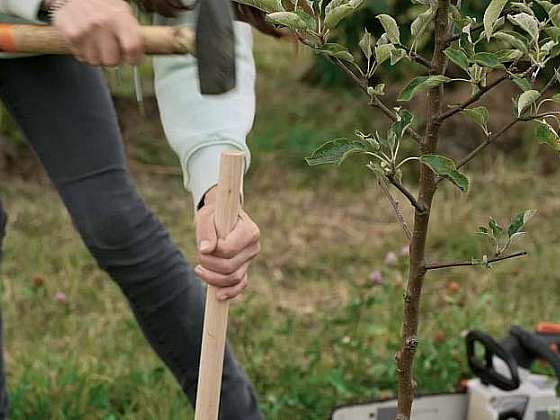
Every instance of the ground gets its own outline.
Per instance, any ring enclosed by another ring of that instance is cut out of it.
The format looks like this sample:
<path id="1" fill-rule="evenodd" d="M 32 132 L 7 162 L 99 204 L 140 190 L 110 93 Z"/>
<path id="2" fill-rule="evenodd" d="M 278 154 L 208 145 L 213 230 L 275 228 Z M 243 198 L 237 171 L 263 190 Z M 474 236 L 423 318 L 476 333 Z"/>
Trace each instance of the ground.
<path id="1" fill-rule="evenodd" d="M 257 56 L 261 73 L 257 124 L 249 142 L 254 152 L 253 166 L 245 184 L 246 208 L 262 228 L 264 250 L 252 269 L 248 294 L 231 309 L 229 336 L 238 357 L 253 382 L 267 419 L 324 420 L 336 405 L 392 395 L 395 388 L 394 354 L 398 346 L 403 284 L 407 269 L 403 235 L 372 176 L 357 162 L 330 169 L 307 168 L 302 158 L 318 143 L 329 138 L 351 134 L 354 128 L 366 130 L 379 125 L 382 117 L 361 105 L 358 95 L 345 89 L 327 90 L 299 83 L 308 58 L 289 44 L 258 44 Z M 83 247 L 57 197 L 46 181 L 3 177 L 0 195 L 11 217 L 2 268 L 6 360 L 13 419 L 190 419 L 190 409 L 179 389 L 145 343 L 117 287 L 101 272 Z M 417 369 L 418 389 L 428 392 L 454 390 L 467 373 L 462 336 L 468 329 L 481 328 L 499 336 L 515 323 L 531 329 L 540 320 L 559 322 L 558 255 L 560 197 L 557 193 L 560 174 L 538 177 L 535 145 L 526 146 L 521 156 L 488 151 L 485 160 L 467 171 L 473 179 L 472 192 L 465 196 L 446 184 L 438 194 L 433 216 L 429 256 L 435 260 L 467 260 L 484 252 L 484 243 L 473 232 L 491 216 L 505 222 L 516 212 L 530 207 L 540 211 L 528 227 L 528 237 L 517 248 L 529 250 L 529 256 L 494 266 L 492 270 L 463 268 L 432 273 L 426 280 Z M 174 159 L 164 150 L 158 166 L 134 163 L 133 174 L 145 199 L 171 233 L 190 261 L 195 255 L 191 205 L 174 170 L 161 170 Z M 381 271 L 381 281 L 371 282 L 373 271 Z"/>

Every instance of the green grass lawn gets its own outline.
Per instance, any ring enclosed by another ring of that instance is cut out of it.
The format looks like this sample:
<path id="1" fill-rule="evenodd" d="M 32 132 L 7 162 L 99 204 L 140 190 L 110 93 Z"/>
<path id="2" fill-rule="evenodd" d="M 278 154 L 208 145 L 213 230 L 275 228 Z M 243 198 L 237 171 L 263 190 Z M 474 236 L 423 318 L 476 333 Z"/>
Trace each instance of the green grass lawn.
<path id="1" fill-rule="evenodd" d="M 398 347 L 403 286 L 407 270 L 403 236 L 373 179 L 361 165 L 350 162 L 337 169 L 306 168 L 302 159 L 315 145 L 331 136 L 349 135 L 355 127 L 367 130 L 381 124 L 380 117 L 363 106 L 353 107 L 357 100 L 353 92 L 320 90 L 297 82 L 308 60 L 304 52 L 298 55 L 290 44 L 258 46 L 257 57 L 261 69 L 259 115 L 251 140 L 255 163 L 246 182 L 246 208 L 263 229 L 263 252 L 250 272 L 251 285 L 245 297 L 231 309 L 229 336 L 239 359 L 253 381 L 267 419 L 324 420 L 335 405 L 393 395 L 395 387 L 394 354 Z M 96 266 L 76 235 L 54 191 L 44 180 L 30 181 L 4 177 L 0 185 L 0 195 L 11 216 L 2 270 L 6 358 L 13 419 L 190 419 L 190 408 L 175 383 L 146 345 L 117 287 Z M 560 322 L 558 284 L 560 224 L 557 215 L 560 210 L 559 173 L 543 179 L 534 174 L 535 158 L 508 162 L 496 156 L 468 173 L 473 177 L 472 192 L 464 196 L 446 184 L 438 194 L 433 216 L 429 255 L 435 260 L 466 260 L 485 252 L 484 243 L 473 232 L 491 216 L 505 222 L 520 209 L 535 208 L 540 211 L 529 227 L 529 234 L 522 244 L 530 256 L 496 265 L 492 270 L 463 268 L 432 273 L 426 281 L 417 370 L 418 388 L 425 392 L 454 390 L 461 379 L 468 376 L 462 339 L 466 330 L 479 327 L 499 336 L 515 323 L 531 329 L 540 320 Z M 192 262 L 195 254 L 191 205 L 179 178 L 137 169 L 133 173 L 145 198 Z M 373 285 L 368 276 L 377 269 L 382 272 L 383 284 Z M 54 298 L 62 291 L 66 301 Z"/>

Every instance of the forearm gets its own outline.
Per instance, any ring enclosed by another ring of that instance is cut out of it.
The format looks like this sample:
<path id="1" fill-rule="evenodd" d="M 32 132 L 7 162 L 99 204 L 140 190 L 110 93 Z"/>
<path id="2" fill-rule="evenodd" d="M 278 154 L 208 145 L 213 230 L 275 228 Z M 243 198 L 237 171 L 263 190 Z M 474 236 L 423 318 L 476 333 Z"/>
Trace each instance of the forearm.
<path id="1" fill-rule="evenodd" d="M 246 169 L 249 165 L 250 153 L 244 141 L 252 126 L 255 110 L 255 68 L 252 52 L 252 37 L 250 27 L 244 23 L 236 22 L 237 88 L 226 95 L 212 96 L 203 96 L 199 93 L 197 64 L 193 57 L 161 57 L 155 59 L 156 92 L 158 99 L 163 125 L 169 142 L 179 157 L 184 172 L 186 188 L 192 193 L 195 206 L 198 205 L 205 192 L 217 182 L 219 155 L 225 150 L 239 150 L 246 153 Z M 167 19 L 163 23 L 172 25 L 181 24 L 191 25 L 194 19 L 192 13 L 186 13 L 175 20 Z"/>

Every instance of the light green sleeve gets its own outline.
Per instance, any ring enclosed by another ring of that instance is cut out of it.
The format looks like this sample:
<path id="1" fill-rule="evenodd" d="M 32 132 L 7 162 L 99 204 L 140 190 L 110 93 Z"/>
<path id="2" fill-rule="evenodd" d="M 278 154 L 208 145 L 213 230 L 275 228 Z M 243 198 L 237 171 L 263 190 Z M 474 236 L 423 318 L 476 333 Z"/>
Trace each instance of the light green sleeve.
<path id="1" fill-rule="evenodd" d="M 158 100 L 162 121 L 166 136 L 171 146 L 179 157 L 184 175 L 185 186 L 192 194 L 195 207 L 198 205 L 205 192 L 217 183 L 219 157 L 222 151 L 236 150 L 245 152 L 247 170 L 250 162 L 250 153 L 246 145 L 246 137 L 252 128 L 255 112 L 255 66 L 252 51 L 252 29 L 247 23 L 235 22 L 237 73 L 237 86 L 232 92 L 216 96 L 202 96 L 199 91 L 198 72 L 196 60 L 193 56 L 168 56 L 154 59 L 156 93 Z M 180 17 L 172 19 L 156 18 L 158 24 L 193 26 L 195 19 L 194 12 L 185 12 Z"/>
<path id="2" fill-rule="evenodd" d="M 32 21 L 36 21 L 38 17 L 38 13 L 42 2 L 42 0 L 0 0 L 0 14 L 3 14 L 16 17 L 22 18 L 26 20 Z"/>

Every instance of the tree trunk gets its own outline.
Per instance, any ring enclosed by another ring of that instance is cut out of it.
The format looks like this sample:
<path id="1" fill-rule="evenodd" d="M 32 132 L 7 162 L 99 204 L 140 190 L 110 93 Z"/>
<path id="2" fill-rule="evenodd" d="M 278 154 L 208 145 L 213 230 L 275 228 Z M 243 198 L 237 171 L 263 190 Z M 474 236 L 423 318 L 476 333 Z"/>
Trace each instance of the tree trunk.
<path id="1" fill-rule="evenodd" d="M 415 210 L 413 234 L 410 249 L 410 268 L 406 291 L 404 297 L 404 311 L 401 335 L 401 347 L 396 357 L 398 372 L 398 401 L 397 420 L 409 420 L 411 415 L 411 409 L 414 396 L 414 359 L 418 341 L 418 331 L 420 304 L 423 281 L 426 273 L 425 262 L 425 249 L 427 240 L 430 214 L 434 194 L 436 190 L 435 174 L 423 164 L 420 171 L 418 202 L 424 210 Z M 443 52 L 447 45 L 448 26 L 449 0 L 438 0 L 438 7 L 435 18 L 435 47 L 431 65 L 431 74 L 442 74 L 445 66 L 445 56 Z M 442 89 L 434 88 L 428 94 L 427 126 L 425 134 L 420 147 L 422 155 L 436 152 L 440 125 L 440 121 L 436 117 L 441 112 Z"/>

